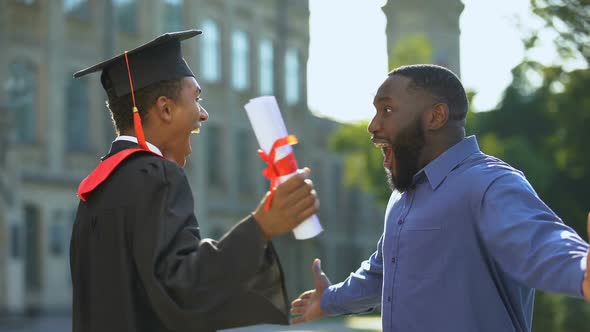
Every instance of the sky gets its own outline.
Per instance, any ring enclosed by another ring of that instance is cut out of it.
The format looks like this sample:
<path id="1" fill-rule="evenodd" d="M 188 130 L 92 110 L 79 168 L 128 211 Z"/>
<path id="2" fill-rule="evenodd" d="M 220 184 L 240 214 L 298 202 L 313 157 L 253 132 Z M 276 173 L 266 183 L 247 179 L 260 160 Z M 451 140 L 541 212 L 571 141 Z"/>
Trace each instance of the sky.
<path id="1" fill-rule="evenodd" d="M 374 112 L 372 105 L 374 93 L 387 74 L 387 60 L 385 26 L 386 20 L 381 8 L 387 0 L 310 0 L 310 51 L 308 65 L 308 100 L 310 109 L 317 115 L 331 118 L 341 122 L 351 122 L 370 119 Z M 528 0 L 463 0 L 465 7 L 460 17 L 460 61 L 463 86 L 477 92 L 473 105 L 476 110 L 483 111 L 493 109 L 501 98 L 503 90 L 511 81 L 511 71 L 525 56 L 522 38 L 527 31 L 538 30 L 542 27 L 542 21 L 531 13 Z M 541 44 L 528 57 L 549 65 L 560 61 L 551 42 L 555 35 L 548 31 L 541 34 Z"/>

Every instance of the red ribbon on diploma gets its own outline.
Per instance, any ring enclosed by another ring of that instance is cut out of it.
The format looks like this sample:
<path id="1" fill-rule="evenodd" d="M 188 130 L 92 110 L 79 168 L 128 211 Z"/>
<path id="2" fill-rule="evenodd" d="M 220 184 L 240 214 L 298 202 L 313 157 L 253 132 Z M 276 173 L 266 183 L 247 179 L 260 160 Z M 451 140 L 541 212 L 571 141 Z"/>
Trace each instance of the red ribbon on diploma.
<path id="1" fill-rule="evenodd" d="M 270 180 L 270 195 L 265 205 L 265 210 L 269 209 L 280 178 L 282 176 L 290 174 L 294 172 L 298 169 L 296 160 L 293 152 L 290 153 L 282 159 L 275 161 L 276 151 L 279 148 L 288 145 L 293 145 L 298 143 L 297 138 L 293 135 L 288 135 L 288 136 L 278 139 L 273 144 L 269 153 L 268 154 L 259 149 L 258 151 L 259 157 L 266 162 L 267 166 L 262 173 L 264 176 Z"/>

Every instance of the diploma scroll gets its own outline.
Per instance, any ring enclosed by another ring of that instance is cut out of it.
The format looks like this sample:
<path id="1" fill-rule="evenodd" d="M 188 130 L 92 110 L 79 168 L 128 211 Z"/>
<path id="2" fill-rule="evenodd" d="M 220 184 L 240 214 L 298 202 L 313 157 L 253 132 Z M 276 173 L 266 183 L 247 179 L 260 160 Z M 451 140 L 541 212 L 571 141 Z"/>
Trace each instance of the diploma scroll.
<path id="1" fill-rule="evenodd" d="M 249 119 L 260 147 L 266 154 L 270 154 L 272 146 L 277 140 L 287 137 L 288 134 L 276 100 L 273 96 L 262 96 L 251 100 L 244 106 Z M 322 227 L 317 216 L 314 215 L 304 221 L 292 231 L 296 239 L 301 240 L 312 238 L 316 236 L 323 231 Z M 293 152 L 291 145 L 287 144 L 276 149 L 275 162 L 285 158 Z M 297 169 L 293 172 L 279 177 L 279 183 L 282 183 L 297 173 Z"/>

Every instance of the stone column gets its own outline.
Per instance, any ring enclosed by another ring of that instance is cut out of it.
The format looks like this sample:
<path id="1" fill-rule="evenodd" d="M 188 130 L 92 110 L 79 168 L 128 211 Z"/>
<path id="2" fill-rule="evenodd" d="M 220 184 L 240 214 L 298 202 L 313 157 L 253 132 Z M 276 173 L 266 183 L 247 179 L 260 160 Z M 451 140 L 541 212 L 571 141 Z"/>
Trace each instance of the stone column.
<path id="1" fill-rule="evenodd" d="M 46 32 L 43 45 L 46 56 L 46 65 L 44 68 L 45 74 L 43 77 L 45 81 L 41 83 L 45 85 L 46 96 L 42 97 L 41 106 L 47 108 L 42 111 L 46 114 L 47 122 L 43 129 L 46 140 L 46 146 L 48 165 L 51 173 L 60 173 L 63 169 L 65 138 L 65 80 L 66 72 L 64 66 L 65 29 L 64 25 L 65 19 L 62 1 L 46 1 L 43 8 L 47 21 Z"/>
<path id="2" fill-rule="evenodd" d="M 7 277 L 8 269 L 7 269 L 9 233 L 7 218 L 8 214 L 4 193 L 0 190 L 0 315 L 7 309 L 7 294 L 8 282 Z M 0 188 L 5 188 L 5 177 L 7 176 L 5 159 L 7 147 L 7 138 L 6 131 L 8 124 L 8 118 L 9 110 L 6 106 L 6 92 L 4 88 L 4 80 L 6 77 L 7 59 L 4 52 L 0 52 L 0 78 L 5 78 L 0 80 Z M 7 17 L 9 9 L 7 1 L 0 1 L 0 45 L 4 46 L 8 44 L 7 33 L 8 29 L 7 24 L 8 22 Z"/>
<path id="3" fill-rule="evenodd" d="M 164 9 L 165 11 L 163 0 L 137 0 L 139 12 L 140 30 L 144 41 L 152 40 L 164 32 Z M 183 1 L 183 6 L 184 6 L 187 1 Z"/>
<path id="4" fill-rule="evenodd" d="M 460 32 L 459 27 L 459 17 L 465 7 L 460 0 L 444 0 L 432 2 L 425 0 L 388 0 L 387 4 L 382 9 L 387 19 L 387 25 L 386 29 L 388 54 L 391 59 L 393 48 L 402 38 L 415 35 L 425 35 L 432 45 L 434 53 L 431 62 L 440 64 L 450 69 L 458 75 L 460 74 L 459 47 Z"/>
<path id="5" fill-rule="evenodd" d="M 7 187 L 5 180 L 7 176 L 5 159 L 7 147 L 7 135 L 5 135 L 8 124 L 9 126 L 8 117 L 4 116 L 8 113 L 8 109 L 0 104 L 0 114 L 3 114 L 0 118 L 0 316 L 6 308 L 7 302 L 6 290 L 7 288 L 7 268 L 8 252 L 9 248 L 8 244 L 10 241 L 8 231 L 9 231 L 7 219 L 8 213 L 6 203 L 5 191 Z"/>

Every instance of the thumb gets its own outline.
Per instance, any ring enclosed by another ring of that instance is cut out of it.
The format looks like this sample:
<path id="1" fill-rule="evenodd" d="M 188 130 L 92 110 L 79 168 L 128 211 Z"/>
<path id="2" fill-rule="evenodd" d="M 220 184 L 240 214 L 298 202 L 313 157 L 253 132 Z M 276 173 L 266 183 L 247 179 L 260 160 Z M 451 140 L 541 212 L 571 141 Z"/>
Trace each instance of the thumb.
<path id="1" fill-rule="evenodd" d="M 321 291 L 322 291 L 326 288 L 331 285 L 330 281 L 322 270 L 321 267 L 321 260 L 316 258 L 313 263 L 312 268 L 312 269 L 314 276 L 315 286 L 316 290 Z"/>

